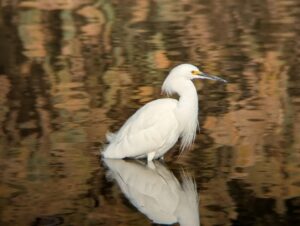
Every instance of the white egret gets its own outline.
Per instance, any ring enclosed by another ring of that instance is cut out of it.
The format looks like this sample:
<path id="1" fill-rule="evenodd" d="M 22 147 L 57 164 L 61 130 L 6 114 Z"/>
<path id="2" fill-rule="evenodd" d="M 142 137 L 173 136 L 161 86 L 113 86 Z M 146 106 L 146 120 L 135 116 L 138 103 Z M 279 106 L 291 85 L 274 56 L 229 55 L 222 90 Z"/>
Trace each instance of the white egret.
<path id="1" fill-rule="evenodd" d="M 106 158 L 113 158 L 117 159 L 128 158 L 143 158 L 147 157 L 148 162 L 161 157 L 181 138 L 181 148 L 182 150 L 190 146 L 194 141 L 198 124 L 198 99 L 197 92 L 192 80 L 197 79 L 208 79 L 213 80 L 226 81 L 216 76 L 210 76 L 200 71 L 196 66 L 189 64 L 182 64 L 173 68 L 165 80 L 162 87 L 162 91 L 168 95 L 175 93 L 179 95 L 179 100 L 171 98 L 165 98 L 152 101 L 146 104 L 132 115 L 121 128 L 118 132 L 107 134 L 107 139 L 109 143 L 101 154 Z"/>
<path id="2" fill-rule="evenodd" d="M 183 172 L 181 178 L 182 183 L 180 184 L 172 172 L 165 166 L 158 161 L 152 162 L 146 165 L 136 160 L 129 161 L 114 159 L 104 159 L 105 164 L 109 169 L 108 176 L 113 179 L 116 180 L 123 193 L 136 208 L 154 222 L 160 224 L 173 224 L 177 222 L 182 226 L 200 226 L 199 205 L 198 206 L 199 199 L 195 182 L 190 176 Z"/>

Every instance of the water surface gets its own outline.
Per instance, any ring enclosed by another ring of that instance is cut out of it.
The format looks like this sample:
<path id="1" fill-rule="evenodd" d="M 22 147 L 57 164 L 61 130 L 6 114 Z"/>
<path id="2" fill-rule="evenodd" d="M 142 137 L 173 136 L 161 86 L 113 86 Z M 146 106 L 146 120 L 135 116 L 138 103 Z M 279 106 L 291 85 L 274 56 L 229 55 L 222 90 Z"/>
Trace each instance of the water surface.
<path id="1" fill-rule="evenodd" d="M 134 111 L 149 101 L 161 97 L 160 87 L 170 68 L 180 63 L 187 62 L 197 65 L 205 72 L 220 75 L 230 82 L 225 85 L 211 81 L 196 82 L 200 100 L 200 112 L 199 119 L 201 130 L 197 135 L 193 148 L 179 155 L 179 147 L 175 146 L 165 159 L 167 169 L 180 182 L 182 169 L 194 178 L 200 199 L 199 210 L 201 225 L 207 226 L 224 225 L 300 225 L 300 22 L 300 2 L 296 0 L 231 1 L 213 0 L 156 1 L 84 0 L 7 1 L 2 0 L 0 13 L 0 225 L 153 225 L 152 221 L 132 204 L 115 181 L 107 177 L 108 169 L 99 158 L 99 149 L 104 141 L 106 130 L 116 131 Z"/>

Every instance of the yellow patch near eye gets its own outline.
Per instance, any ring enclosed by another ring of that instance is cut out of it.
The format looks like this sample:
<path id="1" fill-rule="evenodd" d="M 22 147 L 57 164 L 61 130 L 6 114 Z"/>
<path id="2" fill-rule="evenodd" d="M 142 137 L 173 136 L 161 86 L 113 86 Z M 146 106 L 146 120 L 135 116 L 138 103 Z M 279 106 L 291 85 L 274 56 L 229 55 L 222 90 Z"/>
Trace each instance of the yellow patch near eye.
<path id="1" fill-rule="evenodd" d="M 192 70 L 194 71 L 190 72 L 194 75 L 198 75 L 202 73 L 201 72 L 196 70 Z"/>

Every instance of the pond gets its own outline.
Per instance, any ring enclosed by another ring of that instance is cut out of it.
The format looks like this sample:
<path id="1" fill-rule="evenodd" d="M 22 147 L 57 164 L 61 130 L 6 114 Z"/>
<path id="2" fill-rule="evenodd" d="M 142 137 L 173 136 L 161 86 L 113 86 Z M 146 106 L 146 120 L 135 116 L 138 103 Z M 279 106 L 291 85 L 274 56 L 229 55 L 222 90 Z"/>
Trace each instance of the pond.
<path id="1" fill-rule="evenodd" d="M 251 1 L 193 0 L 172 1 L 168 0 L 81 0 L 2 0 L 0 13 L 0 225 L 10 226 L 23 225 L 43 226 L 64 225 L 159 225 L 167 222 L 165 213 L 172 212 L 180 200 L 193 200 L 193 208 L 180 207 L 173 223 L 185 225 L 200 225 L 204 226 L 251 225 L 300 225 L 300 2 L 296 0 L 255 0 Z M 208 73 L 218 75 L 227 80 L 227 85 L 207 80 L 195 81 L 199 98 L 199 123 L 201 128 L 191 149 L 180 153 L 180 145 L 176 145 L 166 155 L 164 161 L 156 161 L 149 165 L 142 161 L 103 161 L 100 156 L 107 131 L 115 131 L 139 108 L 149 101 L 162 97 L 161 86 L 170 69 L 181 63 L 191 63 Z M 178 215 L 184 214 L 188 222 Z"/>

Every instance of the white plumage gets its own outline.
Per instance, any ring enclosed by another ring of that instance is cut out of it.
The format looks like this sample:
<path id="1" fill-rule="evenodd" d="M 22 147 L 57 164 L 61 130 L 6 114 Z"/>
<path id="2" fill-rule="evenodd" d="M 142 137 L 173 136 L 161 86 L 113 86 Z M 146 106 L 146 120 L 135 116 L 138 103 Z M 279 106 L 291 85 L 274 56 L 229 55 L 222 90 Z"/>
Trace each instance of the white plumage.
<path id="1" fill-rule="evenodd" d="M 147 166 L 137 161 L 130 161 L 106 159 L 104 161 L 109 170 L 107 175 L 112 179 L 116 180 L 123 193 L 136 208 L 150 219 L 156 223 L 163 224 L 173 224 L 177 222 L 182 226 L 200 226 L 199 210 L 198 205 L 199 200 L 196 185 L 193 179 L 186 174 L 182 172 L 182 183 L 180 184 L 172 172 L 166 167 L 158 161 L 151 162 Z"/>
<path id="2" fill-rule="evenodd" d="M 209 76 L 201 71 L 196 67 L 190 64 L 181 64 L 172 69 L 163 84 L 162 91 L 169 95 L 176 93 L 179 95 L 179 100 L 168 98 L 155 100 L 146 104 L 130 117 L 118 132 L 107 134 L 107 139 L 109 143 L 101 154 L 106 158 L 115 158 L 120 159 L 128 157 L 131 158 L 142 158 L 147 157 L 148 161 L 162 157 L 177 141 L 181 137 L 181 146 L 182 150 L 190 146 L 194 141 L 198 124 L 198 98 L 196 89 L 191 80 L 196 79 L 208 79 L 226 81 L 215 76 Z"/>

